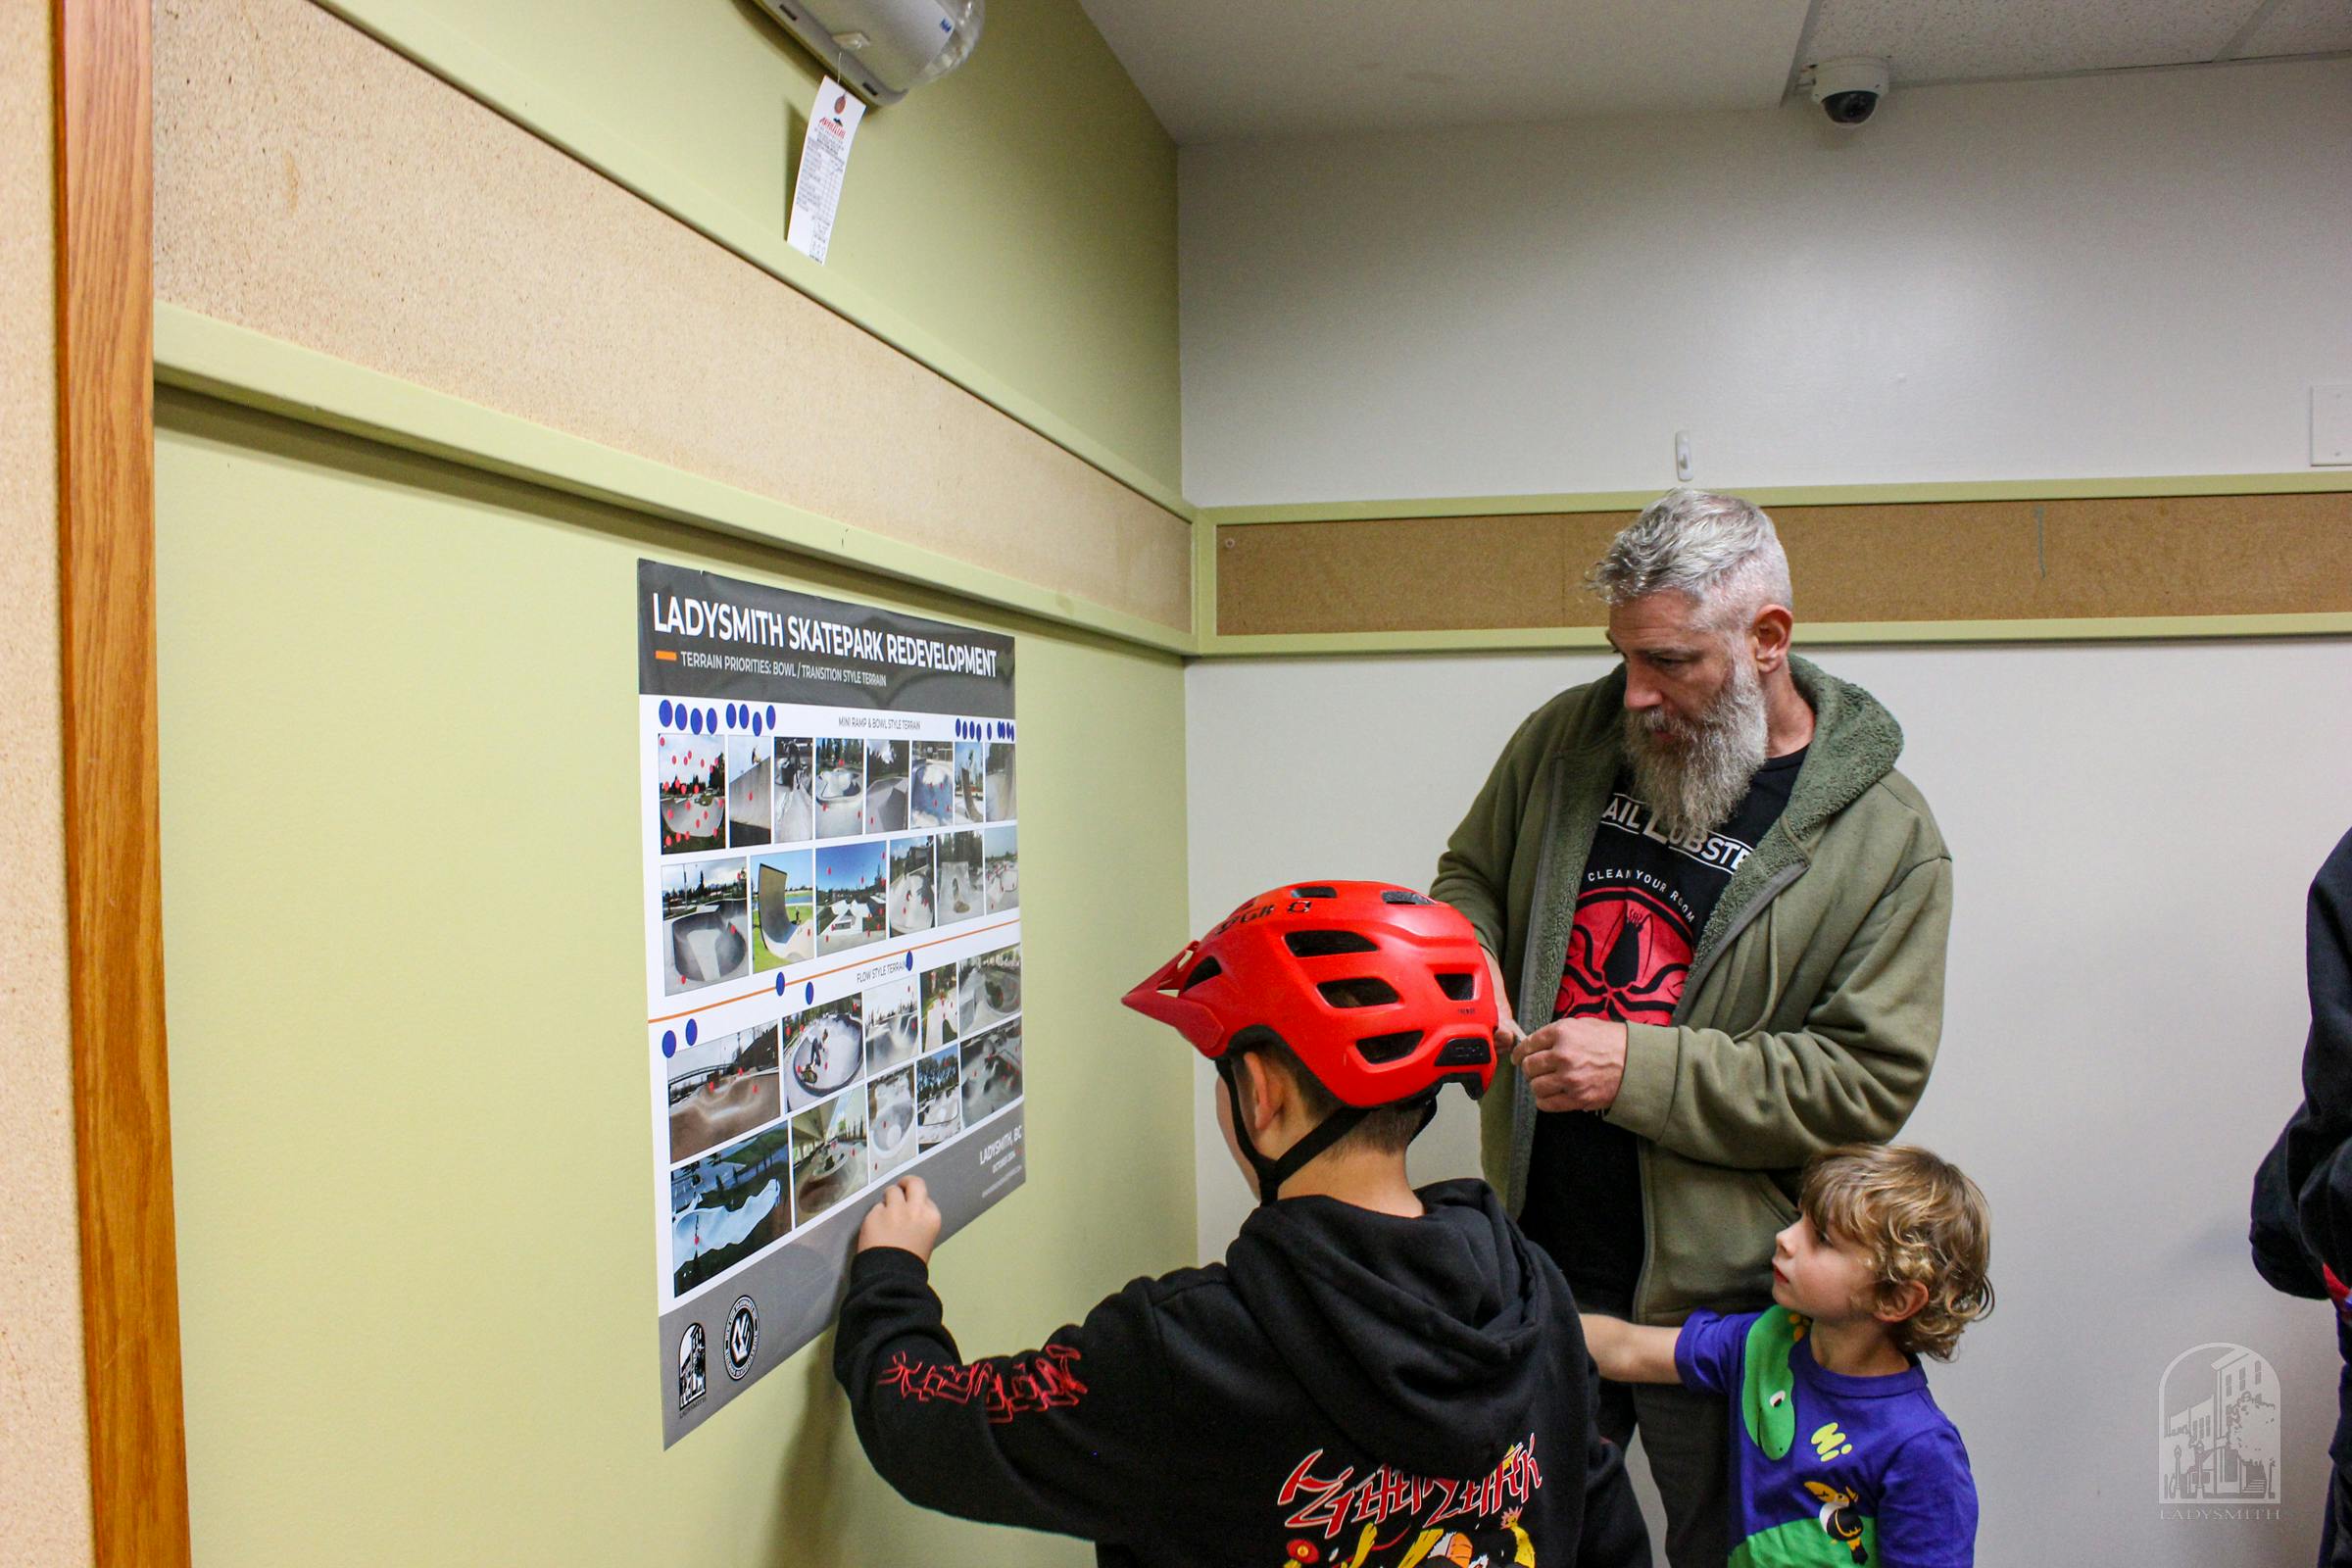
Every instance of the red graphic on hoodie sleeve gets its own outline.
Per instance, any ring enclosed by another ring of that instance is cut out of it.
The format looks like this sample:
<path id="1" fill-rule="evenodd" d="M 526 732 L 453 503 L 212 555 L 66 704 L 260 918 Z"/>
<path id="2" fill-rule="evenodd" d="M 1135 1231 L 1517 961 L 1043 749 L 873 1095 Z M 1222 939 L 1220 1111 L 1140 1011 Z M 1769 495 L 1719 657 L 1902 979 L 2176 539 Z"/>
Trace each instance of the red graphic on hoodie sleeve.
<path id="1" fill-rule="evenodd" d="M 1019 1415 L 1077 1405 L 1089 1390 L 1070 1369 L 1082 1356 L 1073 1347 L 1051 1345 L 1030 1356 L 958 1365 L 918 1360 L 903 1351 L 893 1355 L 877 1382 L 906 1399 L 981 1405 L 991 1424 L 1005 1424 Z"/>

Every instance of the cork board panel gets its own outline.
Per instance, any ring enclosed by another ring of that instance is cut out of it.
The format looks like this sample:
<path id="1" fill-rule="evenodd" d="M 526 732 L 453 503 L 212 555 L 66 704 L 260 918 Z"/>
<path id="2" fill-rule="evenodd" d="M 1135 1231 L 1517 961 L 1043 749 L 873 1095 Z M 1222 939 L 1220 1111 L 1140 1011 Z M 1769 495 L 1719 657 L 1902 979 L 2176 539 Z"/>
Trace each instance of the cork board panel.
<path id="1" fill-rule="evenodd" d="M 1190 626 L 1189 524 L 305 0 L 163 0 L 154 19 L 157 298 L 500 411 L 1174 628 Z"/>
<path id="2" fill-rule="evenodd" d="M 2352 612 L 2352 493 L 2323 493 L 1781 508 L 1772 513 L 1790 560 L 1800 622 L 1979 621 Z M 1631 512 L 1489 517 L 1233 525 L 1218 529 L 1216 595 L 1220 635 L 1353 633 L 1601 625 L 1602 610 L 1578 584 Z"/>
<path id="3" fill-rule="evenodd" d="M 0 1207 L 10 1216 L 0 1253 L 0 1460 L 9 1560 L 62 1567 L 91 1562 L 92 1534 L 69 1009 L 62 804 L 59 793 L 61 722 L 52 7 L 0 6 L 0 407 L 10 414 L 0 424 L 0 594 L 12 611 L 0 623 L 0 796 L 13 804 L 0 817 L 0 878 L 11 891 L 0 916 Z"/>
<path id="4" fill-rule="evenodd" d="M 1467 626 L 1600 625 L 1599 607 L 1578 587 L 1582 575 L 1625 518 L 1613 514 L 1235 525 L 1218 528 L 1216 555 L 1217 631 L 1221 634 L 1446 630 Z"/>

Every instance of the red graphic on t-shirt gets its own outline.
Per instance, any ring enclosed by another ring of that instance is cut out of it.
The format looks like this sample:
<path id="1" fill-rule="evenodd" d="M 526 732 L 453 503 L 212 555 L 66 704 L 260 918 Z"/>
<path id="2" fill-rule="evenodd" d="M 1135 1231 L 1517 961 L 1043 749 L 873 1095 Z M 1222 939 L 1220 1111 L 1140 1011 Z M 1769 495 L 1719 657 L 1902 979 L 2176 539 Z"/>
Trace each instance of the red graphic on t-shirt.
<path id="1" fill-rule="evenodd" d="M 1579 901 L 1555 1005 L 1554 1017 L 1582 1016 L 1653 1024 L 1669 1024 L 1687 980 L 1693 949 L 1689 928 L 1668 904 L 1636 888 L 1612 888 L 1588 894 Z"/>

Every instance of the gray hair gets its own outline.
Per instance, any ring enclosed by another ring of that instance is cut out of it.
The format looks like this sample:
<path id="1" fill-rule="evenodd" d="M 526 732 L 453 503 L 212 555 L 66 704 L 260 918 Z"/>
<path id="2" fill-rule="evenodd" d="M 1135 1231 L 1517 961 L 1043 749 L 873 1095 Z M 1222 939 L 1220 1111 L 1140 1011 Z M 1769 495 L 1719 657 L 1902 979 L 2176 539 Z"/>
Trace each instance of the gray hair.
<path id="1" fill-rule="evenodd" d="M 1694 601 L 1709 619 L 1723 626 L 1737 625 L 1769 603 L 1793 609 L 1788 564 L 1770 517 L 1753 504 L 1740 497 L 1681 488 L 1664 495 L 1618 534 L 1586 579 L 1586 586 L 1613 607 L 1662 591 L 1678 591 Z"/>

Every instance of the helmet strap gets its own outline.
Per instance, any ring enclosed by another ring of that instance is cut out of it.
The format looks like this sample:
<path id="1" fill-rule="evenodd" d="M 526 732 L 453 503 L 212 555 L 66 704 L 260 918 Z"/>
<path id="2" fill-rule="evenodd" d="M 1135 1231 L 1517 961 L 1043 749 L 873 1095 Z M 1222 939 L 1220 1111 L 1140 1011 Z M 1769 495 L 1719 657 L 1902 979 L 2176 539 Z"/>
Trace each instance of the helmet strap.
<path id="1" fill-rule="evenodd" d="M 1215 1065 L 1227 1096 L 1231 1121 L 1238 1146 L 1256 1176 L 1260 1207 L 1276 1201 L 1281 1184 L 1347 1135 L 1369 1114 L 1369 1110 L 1344 1105 L 1320 1122 L 1278 1157 L 1267 1157 L 1256 1147 L 1250 1135 L 1238 1084 L 1238 1053 L 1230 1053 L 1216 1059 Z M 1434 1114 L 1434 1101 L 1428 1112 Z"/>

